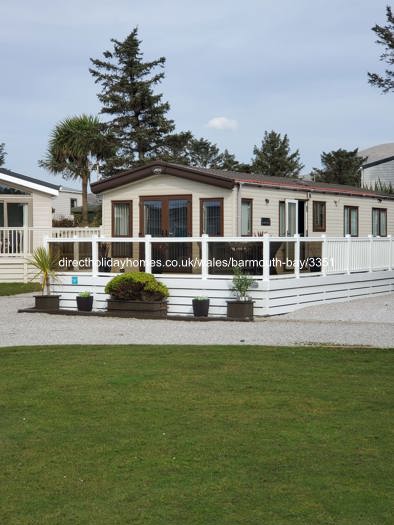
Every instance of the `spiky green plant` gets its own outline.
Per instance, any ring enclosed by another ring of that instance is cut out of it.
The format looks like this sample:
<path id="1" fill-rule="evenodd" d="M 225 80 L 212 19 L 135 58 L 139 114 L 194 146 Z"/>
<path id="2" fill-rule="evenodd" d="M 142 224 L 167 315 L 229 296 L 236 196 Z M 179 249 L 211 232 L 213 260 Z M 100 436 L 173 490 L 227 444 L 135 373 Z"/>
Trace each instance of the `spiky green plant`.
<path id="1" fill-rule="evenodd" d="M 49 250 L 43 247 L 39 247 L 34 251 L 33 256 L 29 259 L 29 263 L 39 271 L 32 277 L 32 281 L 40 277 L 42 294 L 44 294 L 45 288 L 49 296 L 50 294 L 50 284 L 51 280 L 56 280 L 56 272 L 58 269 L 59 257 L 54 253 Z"/>
<path id="2" fill-rule="evenodd" d="M 251 287 L 255 283 L 255 279 L 243 273 L 240 268 L 236 266 L 233 271 L 234 271 L 234 275 L 232 283 L 232 290 L 235 294 L 239 296 L 240 300 L 246 300 L 246 294 Z"/>

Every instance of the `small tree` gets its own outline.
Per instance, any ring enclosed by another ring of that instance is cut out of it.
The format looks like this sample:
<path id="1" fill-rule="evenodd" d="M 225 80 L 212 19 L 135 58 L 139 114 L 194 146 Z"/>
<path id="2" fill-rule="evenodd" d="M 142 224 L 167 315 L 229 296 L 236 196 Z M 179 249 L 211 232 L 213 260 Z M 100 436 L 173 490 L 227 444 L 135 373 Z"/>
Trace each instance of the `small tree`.
<path id="1" fill-rule="evenodd" d="M 282 136 L 274 131 L 268 132 L 266 131 L 260 147 L 254 145 L 252 164 L 252 171 L 267 176 L 275 176 L 297 178 L 303 168 L 300 158 L 299 149 L 291 154 L 289 140 L 287 135 Z"/>
<path id="2" fill-rule="evenodd" d="M 394 62 L 394 18 L 391 7 L 387 5 L 386 12 L 387 25 L 381 26 L 376 24 L 372 29 L 378 38 L 375 43 L 384 46 L 384 51 L 380 56 L 380 60 L 388 64 L 388 68 L 384 72 L 384 74 L 368 73 L 369 83 L 374 86 L 379 88 L 385 93 L 389 92 L 394 90 L 394 72 L 392 69 Z"/>
<path id="3" fill-rule="evenodd" d="M 5 150 L 5 145 L 4 143 L 0 143 L 0 166 L 4 165 L 6 153 Z"/>
<path id="4" fill-rule="evenodd" d="M 313 168 L 312 175 L 313 180 L 321 182 L 352 185 L 353 186 L 361 186 L 361 168 L 366 159 L 359 156 L 358 153 L 358 149 L 350 151 L 343 149 L 340 149 L 326 153 L 324 151 L 321 156 L 322 169 Z"/>
<path id="5" fill-rule="evenodd" d="M 42 247 L 38 247 L 34 252 L 32 258 L 28 262 L 38 271 L 31 280 L 34 280 L 40 277 L 41 283 L 41 290 L 43 295 L 45 290 L 47 291 L 47 295 L 50 295 L 50 285 L 51 279 L 54 280 L 56 279 L 56 273 L 58 269 L 59 257 L 48 249 Z"/>

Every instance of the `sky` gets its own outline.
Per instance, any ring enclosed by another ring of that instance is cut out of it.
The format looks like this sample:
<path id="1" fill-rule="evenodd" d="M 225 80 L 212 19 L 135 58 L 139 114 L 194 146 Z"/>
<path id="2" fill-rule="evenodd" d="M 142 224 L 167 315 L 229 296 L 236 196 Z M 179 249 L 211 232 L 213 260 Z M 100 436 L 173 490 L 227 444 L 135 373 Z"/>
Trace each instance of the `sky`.
<path id="1" fill-rule="evenodd" d="M 292 149 L 299 149 L 305 174 L 313 167 L 319 167 L 321 152 L 340 148 L 361 149 L 382 143 L 393 142 L 393 94 L 382 94 L 367 83 L 367 72 L 381 72 L 385 66 L 378 60 L 383 48 L 376 44 L 372 25 L 385 23 L 385 7 L 389 0 L 232 0 L 107 0 L 0 0 L 0 143 L 5 141 L 7 154 L 5 167 L 26 175 L 69 186 L 75 185 L 38 167 L 38 162 L 45 154 L 50 133 L 55 124 L 66 117 L 83 113 L 100 114 L 100 104 L 96 95 L 99 90 L 89 72 L 89 57 L 98 58 L 111 47 L 110 38 L 122 40 L 138 25 L 145 60 L 151 60 L 161 56 L 166 57 L 165 78 L 159 89 L 171 106 L 169 116 L 175 120 L 177 131 L 190 130 L 196 137 L 204 137 L 235 154 L 239 161 L 250 162 L 254 145 L 261 143 L 265 129 L 288 134 Z"/>

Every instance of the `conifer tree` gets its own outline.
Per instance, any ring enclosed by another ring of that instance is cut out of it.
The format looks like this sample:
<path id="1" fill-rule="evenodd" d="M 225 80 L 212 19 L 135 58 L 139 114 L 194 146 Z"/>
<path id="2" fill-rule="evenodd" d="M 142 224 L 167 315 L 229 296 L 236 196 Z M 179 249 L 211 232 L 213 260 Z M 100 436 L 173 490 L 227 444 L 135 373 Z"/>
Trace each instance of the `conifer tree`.
<path id="1" fill-rule="evenodd" d="M 138 38 L 138 31 L 135 27 L 123 42 L 112 38 L 113 50 L 105 51 L 102 59 L 91 59 L 92 66 L 89 70 L 95 80 L 101 87 L 98 97 L 102 105 L 101 113 L 108 115 L 110 119 L 108 125 L 117 145 L 117 156 L 106 163 L 106 174 L 112 174 L 117 169 L 126 169 L 145 162 L 156 157 L 163 140 L 174 128 L 174 122 L 166 117 L 170 107 L 168 102 L 163 102 L 161 94 L 155 93 L 155 88 L 160 84 L 164 77 L 165 58 L 161 57 L 152 61 L 144 61 L 140 46 L 141 42 Z"/>
<path id="2" fill-rule="evenodd" d="M 298 149 L 291 154 L 288 136 L 285 134 L 283 137 L 278 133 L 274 131 L 268 132 L 266 131 L 260 147 L 254 146 L 252 163 L 251 167 L 253 172 L 268 176 L 275 176 L 297 178 L 304 167 L 300 160 L 300 155 Z"/>
<path id="3" fill-rule="evenodd" d="M 369 83 L 374 86 L 379 88 L 385 93 L 392 91 L 394 91 L 394 72 L 392 68 L 394 64 L 394 18 L 391 7 L 387 5 L 386 12 L 387 25 L 381 26 L 376 24 L 372 29 L 378 37 L 376 43 L 384 47 L 384 51 L 380 56 L 380 60 L 388 65 L 388 66 L 383 75 L 375 73 L 368 73 Z"/>
<path id="4" fill-rule="evenodd" d="M 6 153 L 5 150 L 5 145 L 4 143 L 0 143 L 0 166 L 4 165 Z"/>
<path id="5" fill-rule="evenodd" d="M 359 156 L 358 153 L 358 149 L 350 151 L 343 149 L 339 149 L 327 153 L 323 152 L 321 156 L 322 169 L 314 169 L 312 172 L 312 176 L 313 180 L 320 182 L 343 184 L 355 186 L 361 186 L 361 168 L 366 159 Z"/>

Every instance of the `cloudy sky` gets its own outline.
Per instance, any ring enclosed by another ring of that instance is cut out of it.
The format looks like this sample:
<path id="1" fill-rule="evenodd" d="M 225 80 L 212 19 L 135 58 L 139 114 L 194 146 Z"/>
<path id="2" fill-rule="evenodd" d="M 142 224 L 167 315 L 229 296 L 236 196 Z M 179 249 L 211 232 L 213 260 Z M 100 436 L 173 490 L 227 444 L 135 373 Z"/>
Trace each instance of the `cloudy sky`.
<path id="1" fill-rule="evenodd" d="M 234 153 L 242 161 L 250 161 L 253 145 L 260 142 L 265 130 L 275 130 L 289 135 L 292 147 L 299 148 L 306 172 L 313 166 L 320 166 L 320 152 L 340 148 L 362 148 L 393 140 L 393 95 L 383 95 L 367 84 L 367 71 L 380 71 L 383 65 L 377 60 L 381 52 L 371 28 L 375 23 L 385 23 L 385 7 L 389 0 L 214 0 L 67 0 L 1 0 L 0 7 L 0 142 L 5 142 L 8 154 L 6 167 L 34 177 L 61 182 L 37 166 L 37 161 L 44 156 L 50 131 L 60 119 L 83 112 L 96 114 L 101 110 L 96 96 L 97 88 L 88 71 L 90 57 L 98 58 L 105 49 L 109 49 L 111 37 L 122 41 L 137 24 L 146 60 L 166 56 L 166 77 L 160 89 L 171 105 L 171 117 L 175 120 L 178 131 L 190 129 L 197 137 L 203 136 Z"/>

